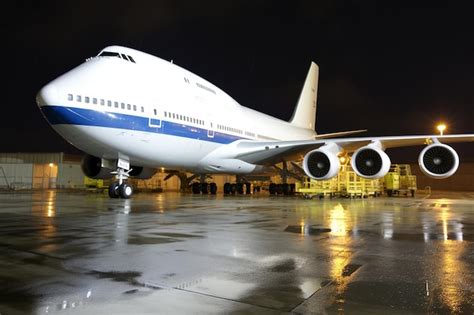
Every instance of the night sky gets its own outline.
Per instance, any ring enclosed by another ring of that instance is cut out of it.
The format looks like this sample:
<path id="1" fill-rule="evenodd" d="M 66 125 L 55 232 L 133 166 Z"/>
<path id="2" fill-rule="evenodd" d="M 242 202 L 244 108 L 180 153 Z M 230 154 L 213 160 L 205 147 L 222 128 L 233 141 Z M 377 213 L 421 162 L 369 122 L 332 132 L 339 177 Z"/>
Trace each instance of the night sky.
<path id="1" fill-rule="evenodd" d="M 106 46 L 116 44 L 134 48 L 174 62 L 217 85 L 243 105 L 286 120 L 290 118 L 311 61 L 320 65 L 317 132 L 322 133 L 356 129 L 369 129 L 368 135 L 426 134 L 435 132 L 435 124 L 441 120 L 448 124 L 448 133 L 474 133 L 474 19 L 471 7 L 462 7 L 457 1 L 445 2 L 438 6 L 433 2 L 426 2 L 434 7 L 401 6 L 399 1 L 287 1 L 285 6 L 273 1 L 81 1 L 15 1 L 2 7 L 2 72 L 4 80 L 0 145 L 3 152 L 30 151 L 54 151 L 77 152 L 46 123 L 35 103 L 35 95 L 43 85 L 97 53 Z M 474 144 L 454 145 L 464 160 L 474 160 Z M 391 150 L 397 158 L 415 160 L 420 149 Z"/>

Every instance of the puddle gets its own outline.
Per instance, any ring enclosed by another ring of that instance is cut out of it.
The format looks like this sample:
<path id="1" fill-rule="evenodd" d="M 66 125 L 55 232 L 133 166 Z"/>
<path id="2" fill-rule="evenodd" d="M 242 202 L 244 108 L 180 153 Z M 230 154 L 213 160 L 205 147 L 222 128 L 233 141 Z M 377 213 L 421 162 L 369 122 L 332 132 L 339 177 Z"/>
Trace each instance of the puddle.
<path id="1" fill-rule="evenodd" d="M 35 305 L 41 296 L 35 294 L 28 289 L 23 290 L 12 290 L 6 289 L 2 285 L 2 290 L 0 290 L 0 297 L 1 305 L 6 305 L 10 308 L 25 314 L 33 314 L 35 309 Z M 3 309 L 2 312 L 3 315 Z"/>
<path id="2" fill-rule="evenodd" d="M 363 265 L 355 264 L 349 264 L 345 266 L 342 271 L 342 275 L 343 277 L 347 277 L 351 275 L 361 267 Z"/>
<path id="3" fill-rule="evenodd" d="M 411 233 L 400 233 L 396 232 L 384 237 L 384 235 L 377 231 L 358 230 L 358 234 L 364 236 L 379 237 L 383 237 L 388 240 L 401 241 L 423 242 L 432 241 L 447 241 L 445 240 L 455 241 L 474 242 L 474 234 L 458 233 L 454 232 L 450 232 L 446 234 L 440 233 L 421 233 L 417 234 Z"/>
<path id="4" fill-rule="evenodd" d="M 260 223 L 264 223 L 272 221 L 272 219 L 261 219 L 257 220 L 254 220 L 240 221 L 233 223 L 236 224 L 247 224 Z"/>
<path id="5" fill-rule="evenodd" d="M 140 290 L 136 289 L 131 289 L 133 290 L 129 290 L 122 293 L 124 294 L 133 294 L 138 292 Z"/>
<path id="6" fill-rule="evenodd" d="M 203 236 L 199 235 L 188 234 L 178 233 L 164 232 L 166 233 L 151 233 L 154 235 L 168 237 L 185 238 L 203 238 Z"/>
<path id="7" fill-rule="evenodd" d="M 127 282 L 134 285 L 139 284 L 137 280 L 134 278 L 140 277 L 142 273 L 141 272 L 131 271 L 104 271 L 106 272 L 99 271 L 95 271 L 95 270 L 87 273 L 87 274 L 95 276 L 99 278 L 104 279 L 104 278 L 119 282 Z"/>
<path id="8" fill-rule="evenodd" d="M 272 272 L 289 272 L 295 270 L 297 267 L 297 265 L 294 259 L 287 259 L 283 261 L 282 261 L 277 264 L 273 266 L 269 269 Z"/>
<path id="9" fill-rule="evenodd" d="M 424 242 L 432 240 L 439 240 L 466 241 L 470 242 L 474 241 L 474 235 L 460 233 L 449 233 L 445 235 L 444 234 L 430 233 L 419 234 L 399 233 L 394 233 L 391 238 L 392 240 L 403 241 L 419 241 Z"/>
<path id="10" fill-rule="evenodd" d="M 23 258 L 22 261 L 27 264 L 31 264 L 44 265 L 46 261 L 47 258 L 45 256 L 41 256 L 37 255 L 38 256 Z"/>
<path id="11" fill-rule="evenodd" d="M 164 244 L 176 242 L 180 242 L 181 240 L 171 238 L 163 237 L 155 237 L 135 236 L 130 236 L 132 237 L 128 238 L 127 243 L 131 245 L 147 245 Z"/>
<path id="12" fill-rule="evenodd" d="M 331 228 L 317 228 L 312 226 L 302 225 L 290 225 L 283 231 L 294 233 L 306 235 L 319 235 L 323 233 L 327 233 L 331 232 Z"/>

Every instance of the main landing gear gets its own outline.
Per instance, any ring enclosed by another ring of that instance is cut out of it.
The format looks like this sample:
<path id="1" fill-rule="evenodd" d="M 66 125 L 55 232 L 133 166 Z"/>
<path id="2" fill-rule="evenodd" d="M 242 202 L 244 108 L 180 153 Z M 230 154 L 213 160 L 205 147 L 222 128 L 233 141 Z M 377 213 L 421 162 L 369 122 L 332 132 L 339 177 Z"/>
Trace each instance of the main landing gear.
<path id="1" fill-rule="evenodd" d="M 133 193 L 133 186 L 129 185 L 126 181 L 128 179 L 131 169 L 127 171 L 123 168 L 118 167 L 116 172 L 112 172 L 112 174 L 115 174 L 118 181 L 111 184 L 108 191 L 110 199 L 111 198 L 118 198 L 120 197 L 124 199 L 127 199 L 131 197 Z"/>
<path id="2" fill-rule="evenodd" d="M 207 194 L 216 195 L 217 191 L 217 185 L 214 183 L 207 183 L 205 178 L 209 177 L 203 174 L 202 174 L 200 176 L 200 182 L 194 182 L 191 187 L 192 189 L 193 194 Z"/>

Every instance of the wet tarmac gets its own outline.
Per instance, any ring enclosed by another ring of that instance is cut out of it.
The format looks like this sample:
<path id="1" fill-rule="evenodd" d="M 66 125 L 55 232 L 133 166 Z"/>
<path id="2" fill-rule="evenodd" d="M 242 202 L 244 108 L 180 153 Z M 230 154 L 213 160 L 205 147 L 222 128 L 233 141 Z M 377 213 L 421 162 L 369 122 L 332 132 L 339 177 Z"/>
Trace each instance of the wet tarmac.
<path id="1" fill-rule="evenodd" d="M 474 314 L 474 193 L 435 193 L 417 198 L 385 198 L 308 200 L 295 198 L 246 196 L 197 196 L 174 193 L 152 194 L 137 194 L 132 200 L 112 200 L 100 194 L 47 191 L 34 193 L 0 193 L 0 314 L 256 314 Z"/>

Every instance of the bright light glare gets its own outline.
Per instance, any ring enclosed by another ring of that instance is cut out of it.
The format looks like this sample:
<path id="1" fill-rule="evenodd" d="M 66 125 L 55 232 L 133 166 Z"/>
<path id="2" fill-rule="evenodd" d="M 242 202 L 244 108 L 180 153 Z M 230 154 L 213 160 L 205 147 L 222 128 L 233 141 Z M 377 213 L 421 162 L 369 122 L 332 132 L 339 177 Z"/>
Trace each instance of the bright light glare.
<path id="1" fill-rule="evenodd" d="M 443 135 L 445 130 L 447 129 L 445 128 L 447 128 L 445 124 L 441 123 L 442 124 L 438 124 L 436 128 L 437 128 L 437 129 L 440 133 L 440 135 Z"/>
<path id="2" fill-rule="evenodd" d="M 53 163 L 49 163 L 49 167 L 53 167 L 55 165 Z"/>

